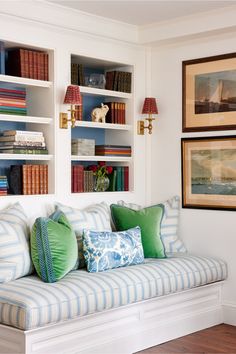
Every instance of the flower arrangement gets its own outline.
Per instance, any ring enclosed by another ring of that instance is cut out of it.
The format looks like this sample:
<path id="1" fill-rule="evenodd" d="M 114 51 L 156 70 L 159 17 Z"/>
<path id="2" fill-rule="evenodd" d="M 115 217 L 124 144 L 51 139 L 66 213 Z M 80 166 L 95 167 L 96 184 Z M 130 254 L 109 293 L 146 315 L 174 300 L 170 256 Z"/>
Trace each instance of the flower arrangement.
<path id="1" fill-rule="evenodd" d="M 98 162 L 98 165 L 91 165 L 87 168 L 91 171 L 93 171 L 94 174 L 97 178 L 107 176 L 107 175 L 112 173 L 113 171 L 113 167 L 111 166 L 106 166 L 106 163 L 104 162 Z"/>
<path id="2" fill-rule="evenodd" d="M 103 192 L 107 190 L 109 186 L 110 181 L 109 180 L 108 175 L 112 173 L 113 171 L 113 167 L 111 166 L 106 166 L 105 162 L 98 162 L 98 165 L 92 165 L 88 166 L 89 171 L 93 171 L 93 173 L 96 178 L 94 185 L 94 190 L 98 192 Z"/>

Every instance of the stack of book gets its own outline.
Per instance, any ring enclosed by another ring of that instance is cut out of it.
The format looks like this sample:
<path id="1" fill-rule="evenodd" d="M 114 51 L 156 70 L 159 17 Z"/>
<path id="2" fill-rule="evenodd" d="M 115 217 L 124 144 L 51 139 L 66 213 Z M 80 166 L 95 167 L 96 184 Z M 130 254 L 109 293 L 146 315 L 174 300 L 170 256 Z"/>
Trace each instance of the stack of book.
<path id="1" fill-rule="evenodd" d="M 27 115 L 26 96 L 26 92 L 25 88 L 21 88 L 17 87 L 13 88 L 9 88 L 5 86 L 1 85 L 0 88 L 0 114 L 6 114 L 23 115 Z"/>
<path id="2" fill-rule="evenodd" d="M 94 191 L 94 178 L 93 171 L 89 171 L 85 169 L 83 165 L 72 165 L 72 171 L 71 178 L 72 176 L 71 183 L 71 187 L 72 193 L 92 192 Z"/>
<path id="3" fill-rule="evenodd" d="M 0 133 L 0 153 L 19 154 L 48 154 L 48 151 L 46 147 L 45 140 L 42 132 L 29 131 L 11 130 L 7 130 Z"/>
<path id="4" fill-rule="evenodd" d="M 108 191 L 129 191 L 129 167 L 127 166 L 117 166 L 113 168 L 113 170 L 112 174 L 108 175 L 110 181 Z"/>
<path id="5" fill-rule="evenodd" d="M 71 142 L 71 151 L 72 155 L 89 156 L 94 156 L 95 154 L 95 140 L 93 139 L 72 139 Z"/>
<path id="6" fill-rule="evenodd" d="M 106 123 L 121 124 L 125 124 L 126 122 L 125 114 L 126 110 L 126 104 L 121 102 L 106 102 L 106 104 L 109 108 L 109 110 L 106 115 Z"/>
<path id="7" fill-rule="evenodd" d="M 107 71 L 106 74 L 106 83 L 105 87 L 107 90 L 111 90 L 129 93 L 131 93 L 131 88 L 132 74 L 131 72 L 115 71 Z"/>
<path id="8" fill-rule="evenodd" d="M 84 86 L 85 85 L 85 81 L 84 68 L 82 64 L 71 63 L 71 84 L 74 85 Z"/>
<path id="9" fill-rule="evenodd" d="M 41 165 L 27 165 L 10 165 L 9 183 L 10 193 L 13 194 L 18 195 L 25 194 L 23 195 L 44 194 L 48 194 L 48 165 L 43 164 Z"/>
<path id="10" fill-rule="evenodd" d="M 8 75 L 41 80 L 45 80 L 48 81 L 48 55 L 46 52 L 24 49 L 26 48 L 16 48 L 12 49 L 7 49 L 6 74 Z"/>
<path id="11" fill-rule="evenodd" d="M 115 145 L 96 145 L 95 148 L 95 155 L 100 156 L 117 156 L 130 157 L 131 155 L 131 146 Z"/>
<path id="12" fill-rule="evenodd" d="M 8 185 L 7 177 L 5 176 L 0 176 L 0 196 L 4 196 L 7 195 Z"/>

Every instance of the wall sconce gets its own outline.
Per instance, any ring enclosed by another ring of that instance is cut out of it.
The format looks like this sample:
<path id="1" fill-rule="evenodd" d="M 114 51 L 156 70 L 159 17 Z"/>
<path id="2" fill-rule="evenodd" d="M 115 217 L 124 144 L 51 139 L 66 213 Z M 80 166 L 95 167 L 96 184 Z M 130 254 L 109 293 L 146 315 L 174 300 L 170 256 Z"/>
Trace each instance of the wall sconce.
<path id="1" fill-rule="evenodd" d="M 77 110 L 76 110 L 74 105 L 81 105 L 82 103 L 81 97 L 80 90 L 79 86 L 75 85 L 69 85 L 67 88 L 63 104 L 70 104 L 71 106 L 70 110 L 69 110 L 71 113 L 71 117 L 72 118 L 68 119 L 68 113 L 60 113 L 60 128 L 65 129 L 69 128 L 68 127 L 68 122 L 71 122 L 71 127 L 74 128 L 75 126 L 76 118 L 76 114 Z"/>
<path id="2" fill-rule="evenodd" d="M 155 98 L 147 97 L 149 98 L 145 98 L 142 111 L 142 114 L 147 114 L 149 115 L 148 118 L 144 118 L 148 121 L 148 125 L 146 127 L 145 125 L 145 121 L 143 120 L 139 120 L 138 122 L 137 131 L 138 135 L 144 135 L 145 128 L 146 129 L 148 129 L 148 133 L 151 134 L 152 134 L 152 121 L 156 118 L 152 118 L 152 114 L 158 114 L 157 103 L 156 105 L 156 100 Z"/>

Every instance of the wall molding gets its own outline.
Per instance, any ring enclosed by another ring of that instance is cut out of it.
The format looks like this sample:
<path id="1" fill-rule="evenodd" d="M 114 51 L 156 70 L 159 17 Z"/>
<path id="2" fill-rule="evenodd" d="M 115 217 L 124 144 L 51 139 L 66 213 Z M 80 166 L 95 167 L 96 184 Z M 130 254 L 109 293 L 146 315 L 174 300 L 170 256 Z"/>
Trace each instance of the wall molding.
<path id="1" fill-rule="evenodd" d="M 222 305 L 223 319 L 224 323 L 231 325 L 236 326 L 236 303 L 230 302 L 223 302 Z"/>

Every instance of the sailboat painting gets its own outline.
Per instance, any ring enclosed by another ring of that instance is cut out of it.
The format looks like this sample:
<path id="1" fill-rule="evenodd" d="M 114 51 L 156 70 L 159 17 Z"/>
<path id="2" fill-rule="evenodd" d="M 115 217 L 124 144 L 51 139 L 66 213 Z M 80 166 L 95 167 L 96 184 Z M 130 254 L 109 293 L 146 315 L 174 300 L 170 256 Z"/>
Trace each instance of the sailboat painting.
<path id="1" fill-rule="evenodd" d="M 231 209 L 236 210 L 236 135 L 232 136 L 228 136 L 184 138 L 181 139 L 182 145 L 182 185 L 183 207 L 217 209 Z"/>
<path id="2" fill-rule="evenodd" d="M 230 70 L 228 71 L 217 72 L 198 75 L 195 76 L 195 114 L 200 114 L 222 112 L 236 111 L 236 70 Z"/>
<path id="3" fill-rule="evenodd" d="M 236 52 L 203 58 L 187 60 L 182 62 L 182 132 L 195 132 L 221 130 L 236 130 Z"/>

